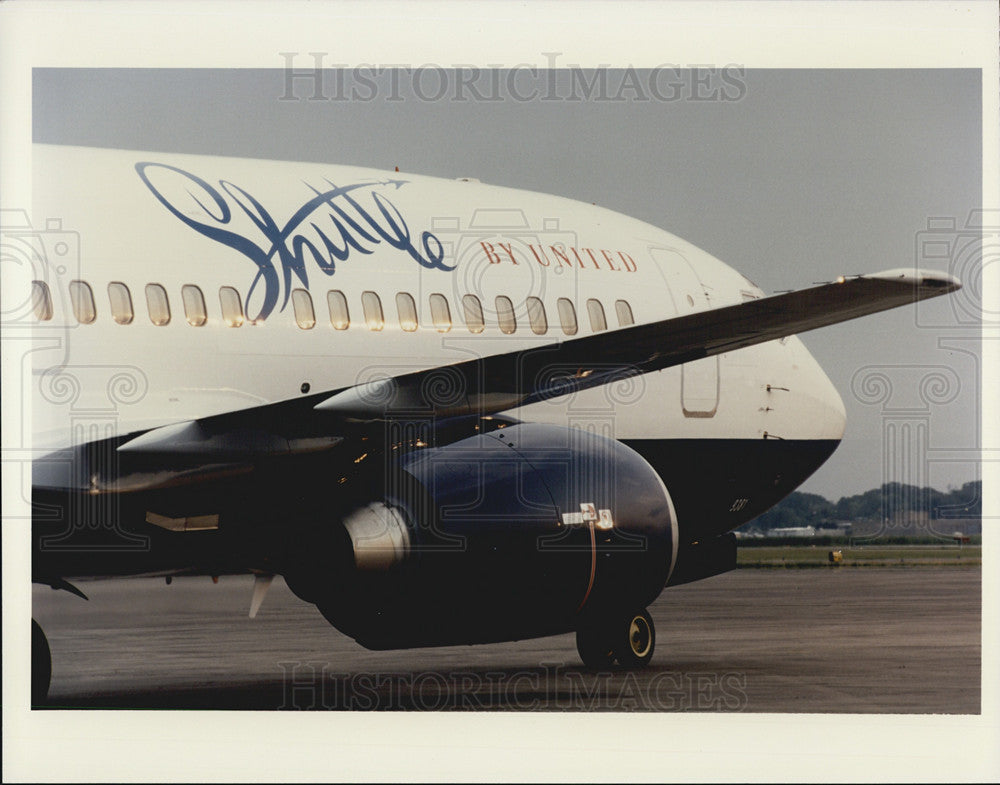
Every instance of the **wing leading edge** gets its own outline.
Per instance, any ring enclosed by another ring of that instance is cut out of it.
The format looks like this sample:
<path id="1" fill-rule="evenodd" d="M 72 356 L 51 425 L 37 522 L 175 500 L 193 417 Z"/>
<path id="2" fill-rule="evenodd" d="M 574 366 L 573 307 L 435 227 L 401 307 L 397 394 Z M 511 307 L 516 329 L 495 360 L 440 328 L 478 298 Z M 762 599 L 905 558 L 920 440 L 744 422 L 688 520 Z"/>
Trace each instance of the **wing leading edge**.
<path id="1" fill-rule="evenodd" d="M 501 355 L 496 355 L 400 376 L 342 390 L 314 407 L 319 411 L 360 419 L 378 419 L 406 412 L 424 412 L 438 416 L 496 412 L 594 386 L 636 373 L 646 373 L 886 310 L 955 291 L 962 285 L 952 276 L 936 272 L 902 269 L 844 279 L 811 288 L 742 303 Z M 447 383 L 447 397 L 433 395 L 435 374 Z"/>

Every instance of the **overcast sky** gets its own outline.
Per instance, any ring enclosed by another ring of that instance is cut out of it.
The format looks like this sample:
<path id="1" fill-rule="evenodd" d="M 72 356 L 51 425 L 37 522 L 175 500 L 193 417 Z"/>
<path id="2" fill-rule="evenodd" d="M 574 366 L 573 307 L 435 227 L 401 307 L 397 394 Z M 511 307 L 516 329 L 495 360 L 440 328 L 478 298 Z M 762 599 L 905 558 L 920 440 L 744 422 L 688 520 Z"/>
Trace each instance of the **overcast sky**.
<path id="1" fill-rule="evenodd" d="M 802 488 L 835 499 L 879 486 L 884 480 L 923 480 L 941 489 L 979 478 L 978 241 L 962 230 L 981 201 L 981 81 L 976 70 L 751 70 L 606 73 L 606 84 L 587 71 L 485 72 L 461 85 L 456 71 L 325 73 L 320 84 L 305 76 L 289 82 L 284 63 L 306 72 L 315 61 L 305 52 L 276 57 L 274 70 L 36 69 L 33 81 L 33 135 L 36 142 L 329 162 L 447 177 L 472 176 L 488 183 L 540 191 L 596 203 L 655 224 L 699 246 L 747 275 L 769 293 L 853 274 L 915 264 L 953 272 L 966 284 L 958 295 L 812 332 L 802 338 L 842 394 L 849 418 L 841 448 Z M 926 450 L 885 447 L 885 437 L 900 425 L 927 430 Z"/>

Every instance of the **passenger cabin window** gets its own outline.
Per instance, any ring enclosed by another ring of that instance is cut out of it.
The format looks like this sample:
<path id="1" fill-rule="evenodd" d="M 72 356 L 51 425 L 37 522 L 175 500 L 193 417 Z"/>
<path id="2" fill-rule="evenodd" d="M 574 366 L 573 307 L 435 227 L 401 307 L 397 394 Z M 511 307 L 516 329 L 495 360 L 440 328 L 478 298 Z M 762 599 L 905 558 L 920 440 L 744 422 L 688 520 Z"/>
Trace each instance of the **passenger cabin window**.
<path id="1" fill-rule="evenodd" d="M 202 292 L 198 286 L 189 284 L 182 287 L 182 301 L 186 319 L 191 326 L 203 326 L 207 321 L 207 312 L 205 300 Z"/>
<path id="2" fill-rule="evenodd" d="M 405 331 L 411 332 L 417 330 L 417 311 L 414 299 L 410 294 L 404 292 L 396 293 L 396 305 L 400 327 Z"/>
<path id="3" fill-rule="evenodd" d="M 242 302 L 238 291 L 234 287 L 225 286 L 220 288 L 219 292 L 220 302 L 222 310 L 223 319 L 229 327 L 240 327 L 244 321 Z"/>
<path id="4" fill-rule="evenodd" d="M 547 320 L 545 312 L 544 305 L 540 299 L 536 297 L 528 297 L 526 301 L 529 323 L 532 330 L 535 334 L 541 335 L 547 333 Z"/>
<path id="5" fill-rule="evenodd" d="M 445 333 L 449 331 L 452 325 L 450 311 L 448 302 L 446 298 L 443 294 L 436 293 L 430 295 L 429 300 L 432 321 L 434 328 L 440 332 Z"/>
<path id="6" fill-rule="evenodd" d="M 32 296 L 32 307 L 35 318 L 39 321 L 48 321 L 52 319 L 53 313 L 51 295 L 48 285 L 45 282 L 36 280 L 32 282 L 31 294 Z"/>
<path id="7" fill-rule="evenodd" d="M 559 298 L 557 301 L 557 306 L 561 327 L 565 335 L 575 335 L 578 330 L 578 324 L 575 309 L 572 301 L 566 298 Z"/>
<path id="8" fill-rule="evenodd" d="M 603 307 L 601 303 L 595 299 L 588 299 L 587 306 L 592 331 L 597 332 L 602 331 L 607 329 L 607 324 Z"/>
<path id="9" fill-rule="evenodd" d="M 384 325 L 384 317 L 380 299 L 377 294 L 371 291 L 366 291 L 362 293 L 362 304 L 365 320 L 369 329 L 375 331 L 379 331 L 383 329 Z"/>
<path id="10" fill-rule="evenodd" d="M 75 280 L 70 282 L 69 287 L 72 307 L 76 320 L 82 324 L 89 324 L 94 322 L 96 318 L 96 309 L 92 290 L 89 285 L 83 281 Z"/>
<path id="11" fill-rule="evenodd" d="M 498 324 L 501 331 L 505 334 L 513 334 L 516 330 L 516 320 L 512 301 L 508 297 L 500 295 L 495 298 L 495 304 L 497 315 Z"/>
<path id="12" fill-rule="evenodd" d="M 134 314 L 132 300 L 129 289 L 124 283 L 118 282 L 111 282 L 108 286 L 108 291 L 112 317 L 115 322 L 122 325 L 130 324 L 133 320 Z"/>
<path id="13" fill-rule="evenodd" d="M 619 326 L 629 326 L 634 324 L 633 314 L 630 306 L 625 300 L 617 300 L 615 304 L 616 312 Z"/>
<path id="14" fill-rule="evenodd" d="M 292 301 L 294 313 L 297 325 L 304 330 L 312 329 L 316 323 L 315 314 L 311 297 L 308 291 L 301 289 L 295 289 L 292 293 Z"/>
<path id="15" fill-rule="evenodd" d="M 327 298 L 331 324 L 336 330 L 346 330 L 350 326 L 350 322 L 348 306 L 345 295 L 340 290 L 332 290 L 327 293 Z"/>
<path id="16" fill-rule="evenodd" d="M 482 306 L 478 297 L 472 294 L 468 294 L 462 297 L 463 312 L 466 324 L 470 332 L 476 334 L 483 332 L 485 325 Z"/>
<path id="17" fill-rule="evenodd" d="M 150 319 L 154 325 L 161 326 L 169 324 L 171 317 L 167 293 L 165 289 L 162 285 L 154 283 L 146 284 L 145 291 L 148 310 Z"/>

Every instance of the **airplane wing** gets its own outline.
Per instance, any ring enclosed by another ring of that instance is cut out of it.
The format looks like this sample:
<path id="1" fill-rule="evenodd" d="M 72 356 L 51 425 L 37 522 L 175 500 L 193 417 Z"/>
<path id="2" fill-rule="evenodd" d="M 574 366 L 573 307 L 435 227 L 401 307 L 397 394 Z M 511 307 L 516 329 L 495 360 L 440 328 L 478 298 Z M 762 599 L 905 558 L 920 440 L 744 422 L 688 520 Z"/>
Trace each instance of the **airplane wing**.
<path id="1" fill-rule="evenodd" d="M 365 384 L 154 429 L 122 443 L 117 451 L 135 456 L 186 456 L 221 460 L 326 449 L 340 440 L 332 435 L 353 423 L 394 419 L 486 415 L 606 383 L 638 373 L 646 373 L 949 293 L 962 286 L 955 277 L 939 272 L 901 269 L 845 279 L 805 289 L 678 317 L 408 373 Z"/>

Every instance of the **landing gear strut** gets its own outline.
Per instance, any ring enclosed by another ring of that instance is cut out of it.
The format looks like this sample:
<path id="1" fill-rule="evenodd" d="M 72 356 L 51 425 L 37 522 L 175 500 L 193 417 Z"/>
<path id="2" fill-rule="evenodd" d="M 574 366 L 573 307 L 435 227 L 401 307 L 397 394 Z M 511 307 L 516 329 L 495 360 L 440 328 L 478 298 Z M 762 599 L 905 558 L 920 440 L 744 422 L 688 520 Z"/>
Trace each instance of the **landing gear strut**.
<path id="1" fill-rule="evenodd" d="M 594 619 L 583 625 L 577 631 L 576 639 L 578 651 L 585 665 L 590 668 L 606 668 L 616 664 L 623 668 L 637 668 L 646 666 L 652 658 L 655 644 L 655 631 L 653 621 L 647 611 L 641 610 L 632 613 Z"/>
<path id="2" fill-rule="evenodd" d="M 51 652 L 45 635 L 41 628 L 34 619 L 32 619 L 31 654 L 31 706 L 44 704 L 49 689 L 51 674 Z"/>

